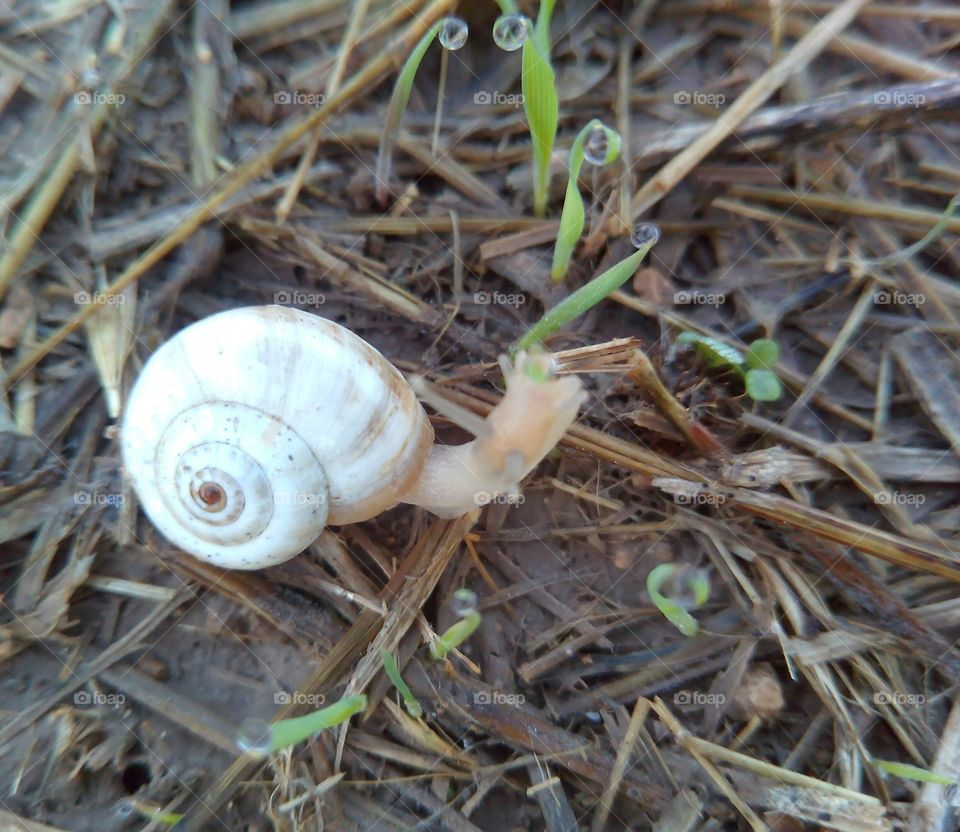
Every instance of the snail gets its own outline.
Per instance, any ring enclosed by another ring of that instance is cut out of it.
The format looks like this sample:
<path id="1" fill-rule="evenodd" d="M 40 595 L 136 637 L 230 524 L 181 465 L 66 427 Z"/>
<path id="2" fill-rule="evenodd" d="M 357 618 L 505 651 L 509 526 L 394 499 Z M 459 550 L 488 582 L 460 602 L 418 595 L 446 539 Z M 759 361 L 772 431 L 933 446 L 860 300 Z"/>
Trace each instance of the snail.
<path id="1" fill-rule="evenodd" d="M 499 494 L 517 490 L 519 483 L 553 447 L 574 420 L 587 394 L 574 376 L 556 377 L 549 355 L 520 355 L 513 364 L 502 358 L 507 390 L 502 400 L 483 421 L 467 411 L 456 416 L 477 438 L 460 446 L 435 445 L 433 428 L 413 388 L 387 359 L 353 332 L 327 319 L 287 307 L 259 306 L 224 311 L 190 325 L 161 346 L 146 362 L 129 395 L 121 429 L 122 463 L 147 516 L 168 540 L 191 555 L 226 568 L 257 569 L 283 562 L 302 552 L 326 527 L 367 520 L 402 502 L 422 506 L 441 517 L 456 517 Z"/>

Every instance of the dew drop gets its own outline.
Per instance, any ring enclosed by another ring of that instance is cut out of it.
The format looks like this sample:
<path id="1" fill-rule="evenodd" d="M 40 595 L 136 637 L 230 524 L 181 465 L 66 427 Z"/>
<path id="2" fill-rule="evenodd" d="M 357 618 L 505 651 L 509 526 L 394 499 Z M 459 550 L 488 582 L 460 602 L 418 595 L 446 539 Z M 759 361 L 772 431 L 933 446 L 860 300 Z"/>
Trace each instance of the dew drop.
<path id="1" fill-rule="evenodd" d="M 243 721 L 236 735 L 235 741 L 239 749 L 244 752 L 260 755 L 266 755 L 270 753 L 272 748 L 272 731 L 270 723 L 264 720 L 254 718 Z"/>
<path id="2" fill-rule="evenodd" d="M 609 149 L 609 142 L 606 128 L 601 124 L 598 123 L 588 131 L 583 144 L 583 151 L 584 159 L 588 162 L 595 165 L 601 165 L 605 163 Z"/>
<path id="3" fill-rule="evenodd" d="M 464 617 L 476 610 L 478 600 L 475 592 L 469 589 L 464 588 L 458 590 L 453 594 L 450 605 L 451 611 L 459 617 Z"/>
<path id="4" fill-rule="evenodd" d="M 495 44 L 500 48 L 509 52 L 515 51 L 521 47 L 529 35 L 531 28 L 531 20 L 523 14 L 503 14 L 495 20 L 492 32 Z"/>
<path id="5" fill-rule="evenodd" d="M 463 19 L 455 17 L 446 17 L 441 22 L 438 36 L 441 44 L 444 48 L 453 51 L 460 49 L 466 42 L 468 35 L 468 25 Z"/>
<path id="6" fill-rule="evenodd" d="M 659 240 L 660 232 L 657 225 L 650 223 L 643 223 L 635 226 L 631 234 L 631 242 L 635 248 L 641 248 L 645 246 L 656 244 Z"/>

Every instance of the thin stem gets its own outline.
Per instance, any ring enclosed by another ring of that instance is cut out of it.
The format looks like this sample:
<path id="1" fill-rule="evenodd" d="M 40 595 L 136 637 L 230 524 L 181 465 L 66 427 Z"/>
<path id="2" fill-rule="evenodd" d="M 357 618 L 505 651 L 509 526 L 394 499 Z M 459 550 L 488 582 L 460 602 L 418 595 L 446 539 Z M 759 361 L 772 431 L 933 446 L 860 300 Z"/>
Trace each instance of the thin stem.
<path id="1" fill-rule="evenodd" d="M 408 104 L 416 73 L 429 47 L 437 36 L 443 24 L 443 18 L 432 25 L 416 45 L 407 59 L 396 80 L 388 107 L 378 152 L 375 174 L 376 184 L 376 199 L 380 205 L 385 206 L 388 198 L 390 173 L 392 169 L 393 150 L 399 134 L 400 122 Z"/>
<path id="2" fill-rule="evenodd" d="M 381 657 L 386 674 L 403 698 L 406 709 L 410 715 L 415 718 L 422 717 L 423 709 L 409 687 L 403 679 L 396 660 L 388 650 L 381 650 Z"/>

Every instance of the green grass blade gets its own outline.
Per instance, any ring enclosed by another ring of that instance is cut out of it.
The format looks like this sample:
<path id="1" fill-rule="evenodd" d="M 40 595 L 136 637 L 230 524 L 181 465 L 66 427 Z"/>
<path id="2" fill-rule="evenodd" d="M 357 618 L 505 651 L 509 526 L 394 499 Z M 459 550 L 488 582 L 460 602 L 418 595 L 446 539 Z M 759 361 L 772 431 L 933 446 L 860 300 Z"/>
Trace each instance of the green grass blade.
<path id="1" fill-rule="evenodd" d="M 647 235 L 638 246 L 638 250 L 574 292 L 546 313 L 513 347 L 511 354 L 526 350 L 535 345 L 542 344 L 544 340 L 564 326 L 590 309 L 631 278 L 639 266 L 642 260 L 657 241 L 658 233 L 655 226 L 643 226 L 647 231 Z"/>
<path id="2" fill-rule="evenodd" d="M 423 713 L 422 707 L 402 677 L 396 660 L 390 652 L 381 649 L 381 657 L 387 676 L 401 695 L 408 713 L 414 718 L 420 718 Z"/>
<path id="3" fill-rule="evenodd" d="M 284 720 L 271 724 L 257 720 L 249 720 L 242 726 L 237 742 L 241 749 L 256 756 L 265 756 L 296 744 L 328 728 L 334 727 L 348 720 L 355 714 L 366 708 L 367 698 L 363 693 L 346 697 L 331 705 L 305 715 Z"/>
<path id="4" fill-rule="evenodd" d="M 882 771 L 902 778 L 946 786 L 954 785 L 955 781 L 915 765 L 873 758 L 874 764 Z"/>
<path id="5" fill-rule="evenodd" d="M 408 104 L 416 74 L 428 49 L 440 31 L 445 19 L 441 19 L 434 24 L 422 37 L 409 55 L 396 80 L 388 107 L 379 146 L 375 172 L 377 202 L 383 207 L 387 204 L 394 146 L 399 135 L 400 122 Z"/>
<path id="6" fill-rule="evenodd" d="M 448 653 L 464 642 L 477 628 L 481 621 L 481 614 L 475 610 L 468 613 L 459 621 L 446 630 L 431 650 L 433 658 L 438 661 L 444 659 Z"/>
<path id="7" fill-rule="evenodd" d="M 533 36 L 527 38 L 522 48 L 521 85 L 525 112 L 531 136 L 533 169 L 534 211 L 537 216 L 545 216 L 548 202 L 551 157 L 557 129 L 558 117 L 558 98 L 555 86 L 555 75 L 549 59 L 549 51 L 535 27 Z"/>
<path id="8" fill-rule="evenodd" d="M 556 0 L 541 0 L 535 27 L 536 36 L 541 39 L 541 47 L 544 53 L 549 55 L 550 46 L 549 31 Z"/>

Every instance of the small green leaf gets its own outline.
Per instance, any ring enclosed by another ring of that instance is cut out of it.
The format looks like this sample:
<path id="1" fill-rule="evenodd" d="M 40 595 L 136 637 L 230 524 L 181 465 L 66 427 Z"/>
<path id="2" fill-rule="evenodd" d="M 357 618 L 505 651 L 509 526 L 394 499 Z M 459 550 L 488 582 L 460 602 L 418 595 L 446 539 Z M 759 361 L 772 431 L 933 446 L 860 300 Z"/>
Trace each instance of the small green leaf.
<path id="1" fill-rule="evenodd" d="M 771 369 L 776 363 L 779 357 L 780 352 L 778 343 L 771 339 L 762 338 L 752 342 L 746 357 L 746 362 L 749 368 L 760 368 Z"/>
<path id="2" fill-rule="evenodd" d="M 729 366 L 740 370 L 745 362 L 744 356 L 736 349 L 712 337 L 693 332 L 682 332 L 677 339 L 677 343 L 694 345 L 698 352 L 708 363 L 709 367 L 718 367 Z"/>
<path id="3" fill-rule="evenodd" d="M 782 386 L 778 378 L 771 370 L 755 368 L 747 372 L 745 378 L 746 393 L 752 400 L 765 402 L 778 400 L 781 396 L 783 391 Z"/>

